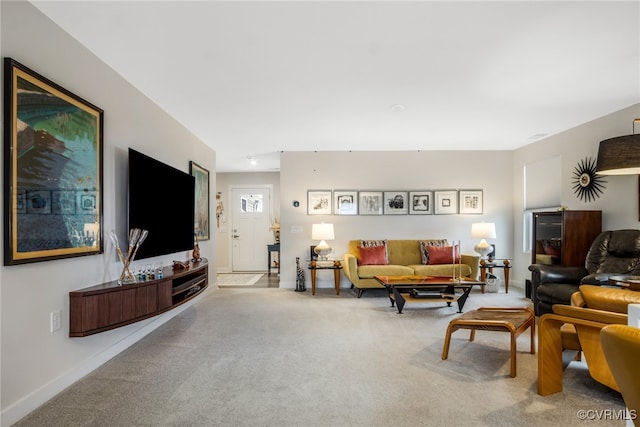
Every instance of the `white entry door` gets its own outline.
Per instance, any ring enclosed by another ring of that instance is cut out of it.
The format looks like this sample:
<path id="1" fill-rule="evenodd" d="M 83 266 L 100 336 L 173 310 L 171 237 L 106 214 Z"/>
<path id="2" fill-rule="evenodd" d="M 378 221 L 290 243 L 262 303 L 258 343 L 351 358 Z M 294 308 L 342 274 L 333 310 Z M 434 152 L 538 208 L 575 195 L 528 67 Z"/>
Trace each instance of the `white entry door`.
<path id="1" fill-rule="evenodd" d="M 270 229 L 271 225 L 271 193 L 269 188 L 232 188 L 232 225 L 231 232 L 232 254 L 232 271 L 266 271 L 268 260 L 267 245 L 273 243 L 273 233 Z"/>

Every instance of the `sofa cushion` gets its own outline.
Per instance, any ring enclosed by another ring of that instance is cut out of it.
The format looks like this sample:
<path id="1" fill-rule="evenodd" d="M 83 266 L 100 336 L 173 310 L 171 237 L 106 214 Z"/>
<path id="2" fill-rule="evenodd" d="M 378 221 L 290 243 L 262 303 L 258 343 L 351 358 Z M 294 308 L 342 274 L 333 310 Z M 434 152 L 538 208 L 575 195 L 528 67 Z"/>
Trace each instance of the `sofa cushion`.
<path id="1" fill-rule="evenodd" d="M 358 247 L 358 265 L 387 265 L 386 246 L 371 246 L 369 247 Z"/>
<path id="2" fill-rule="evenodd" d="M 439 239 L 435 240 L 420 240 L 419 245 L 422 262 L 422 264 L 429 265 L 429 254 L 427 248 L 429 246 L 447 246 L 449 242 L 445 239 Z"/>
<path id="3" fill-rule="evenodd" d="M 429 257 L 428 262 L 430 265 L 459 263 L 460 261 L 458 246 L 426 246 Z M 454 249 L 456 257 L 454 261 Z"/>
<path id="4" fill-rule="evenodd" d="M 358 267 L 358 275 L 361 279 L 372 278 L 376 276 L 387 276 L 410 275 L 414 275 L 414 270 L 408 266 L 394 265 L 363 265 Z"/>
<path id="5" fill-rule="evenodd" d="M 422 276 L 453 276 L 453 271 L 454 265 L 452 264 L 426 265 L 418 264 L 416 265 L 410 265 L 409 267 L 413 268 L 415 275 Z M 455 264 L 455 274 L 460 276 L 467 277 L 471 276 L 472 271 L 470 266 L 466 264 Z"/>

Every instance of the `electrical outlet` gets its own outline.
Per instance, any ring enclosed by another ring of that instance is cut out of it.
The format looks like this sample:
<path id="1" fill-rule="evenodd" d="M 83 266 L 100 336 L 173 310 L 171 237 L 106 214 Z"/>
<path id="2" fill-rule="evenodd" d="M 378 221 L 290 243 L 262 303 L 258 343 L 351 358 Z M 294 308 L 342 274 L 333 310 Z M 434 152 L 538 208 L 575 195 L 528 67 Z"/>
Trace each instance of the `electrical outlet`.
<path id="1" fill-rule="evenodd" d="M 53 332 L 60 329 L 61 327 L 61 310 L 55 310 L 50 313 L 50 332 Z"/>

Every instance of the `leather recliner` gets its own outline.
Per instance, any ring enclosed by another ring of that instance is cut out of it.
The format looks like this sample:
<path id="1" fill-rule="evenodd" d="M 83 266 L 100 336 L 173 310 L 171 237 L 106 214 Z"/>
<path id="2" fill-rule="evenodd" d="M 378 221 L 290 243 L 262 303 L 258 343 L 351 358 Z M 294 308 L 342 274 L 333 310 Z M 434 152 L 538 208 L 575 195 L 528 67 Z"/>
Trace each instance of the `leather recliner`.
<path id="1" fill-rule="evenodd" d="M 578 290 L 581 284 L 602 285 L 607 283 L 610 275 L 640 275 L 640 230 L 630 229 L 604 231 L 594 240 L 587 254 L 584 267 L 570 267 L 553 265 L 533 264 L 528 267 L 532 274 L 532 290 L 531 295 L 536 315 L 551 313 L 553 304 L 570 304 L 571 295 Z"/>

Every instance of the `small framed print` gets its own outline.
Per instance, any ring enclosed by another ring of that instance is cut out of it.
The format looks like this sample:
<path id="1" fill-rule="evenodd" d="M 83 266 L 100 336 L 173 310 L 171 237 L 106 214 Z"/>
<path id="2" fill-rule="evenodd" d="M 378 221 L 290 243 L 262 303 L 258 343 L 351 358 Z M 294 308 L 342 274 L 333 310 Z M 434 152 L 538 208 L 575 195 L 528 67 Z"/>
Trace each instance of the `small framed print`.
<path id="1" fill-rule="evenodd" d="M 457 197 L 457 190 L 447 190 L 445 191 L 435 191 L 434 194 L 435 201 L 434 208 L 434 214 L 456 214 L 458 210 L 457 209 L 458 200 Z"/>
<path id="2" fill-rule="evenodd" d="M 357 215 L 358 211 L 358 195 L 357 191 L 338 190 L 334 190 L 333 195 L 333 207 L 335 215 Z"/>
<path id="3" fill-rule="evenodd" d="M 331 215 L 332 211 L 332 194 L 331 190 L 309 190 L 308 193 L 307 207 L 308 209 L 308 215 Z"/>
<path id="4" fill-rule="evenodd" d="M 409 205 L 409 214 L 432 214 L 434 201 L 433 200 L 433 191 L 413 191 L 409 193 L 409 197 L 408 201 Z"/>
<path id="5" fill-rule="evenodd" d="M 459 190 L 459 206 L 460 214 L 483 214 L 483 194 L 482 190 Z"/>
<path id="6" fill-rule="evenodd" d="M 408 214 L 408 193 L 401 191 L 384 191 L 384 206 L 383 210 L 385 215 L 389 215 Z"/>
<path id="7" fill-rule="evenodd" d="M 383 191 L 360 191 L 358 194 L 358 209 L 359 215 L 382 215 L 383 211 Z"/>

